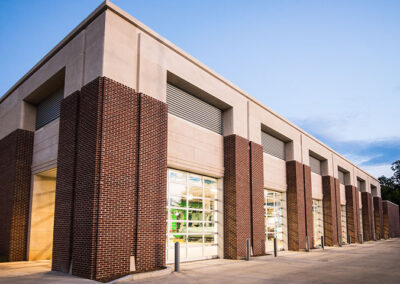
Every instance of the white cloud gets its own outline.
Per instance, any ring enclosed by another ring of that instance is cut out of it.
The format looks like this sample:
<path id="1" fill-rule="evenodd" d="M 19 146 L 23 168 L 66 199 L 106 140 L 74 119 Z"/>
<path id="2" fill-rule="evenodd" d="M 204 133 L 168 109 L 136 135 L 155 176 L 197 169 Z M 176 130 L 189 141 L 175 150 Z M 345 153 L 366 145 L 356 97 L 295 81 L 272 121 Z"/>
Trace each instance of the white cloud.
<path id="1" fill-rule="evenodd" d="M 369 165 L 361 167 L 373 176 L 377 178 L 383 175 L 387 177 L 391 177 L 393 175 L 393 171 L 391 169 L 391 164 L 379 164 L 375 165 Z"/>
<path id="2" fill-rule="evenodd" d="M 348 153 L 342 155 L 355 164 L 361 167 L 365 168 L 364 164 L 376 158 L 378 158 L 382 156 L 382 154 L 378 154 L 366 156 L 354 154 Z"/>

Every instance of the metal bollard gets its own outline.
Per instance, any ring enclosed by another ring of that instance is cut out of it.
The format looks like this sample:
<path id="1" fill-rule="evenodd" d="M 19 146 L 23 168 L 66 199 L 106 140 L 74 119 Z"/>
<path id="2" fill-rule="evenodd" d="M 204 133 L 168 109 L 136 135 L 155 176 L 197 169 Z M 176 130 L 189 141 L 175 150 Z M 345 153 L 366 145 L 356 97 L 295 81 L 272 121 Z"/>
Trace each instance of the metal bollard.
<path id="1" fill-rule="evenodd" d="M 175 272 L 179 272 L 180 266 L 179 268 L 180 258 L 180 244 L 179 242 L 175 242 Z"/>
<path id="2" fill-rule="evenodd" d="M 324 236 L 321 236 L 321 244 L 323 251 L 324 249 Z"/>
<path id="3" fill-rule="evenodd" d="M 363 236 L 364 235 L 360 234 L 360 243 L 363 244 Z"/>
<path id="4" fill-rule="evenodd" d="M 277 257 L 277 240 L 275 236 L 274 239 L 274 257 Z"/>
<path id="5" fill-rule="evenodd" d="M 339 247 L 342 247 L 342 235 L 339 235 L 339 240 L 338 241 Z"/>
<path id="6" fill-rule="evenodd" d="M 310 250 L 310 245 L 309 238 L 310 237 L 306 236 L 306 251 L 309 252 Z"/>
<path id="7" fill-rule="evenodd" d="M 347 239 L 348 244 L 351 244 L 351 237 L 352 236 L 348 235 L 348 241 Z"/>
<path id="8" fill-rule="evenodd" d="M 247 239 L 246 242 L 246 260 L 249 261 L 250 259 L 250 248 L 251 250 L 250 245 L 250 239 Z"/>
<path id="9" fill-rule="evenodd" d="M 366 239 L 364 240 L 369 241 L 369 236 L 367 232 L 366 235 Z"/>

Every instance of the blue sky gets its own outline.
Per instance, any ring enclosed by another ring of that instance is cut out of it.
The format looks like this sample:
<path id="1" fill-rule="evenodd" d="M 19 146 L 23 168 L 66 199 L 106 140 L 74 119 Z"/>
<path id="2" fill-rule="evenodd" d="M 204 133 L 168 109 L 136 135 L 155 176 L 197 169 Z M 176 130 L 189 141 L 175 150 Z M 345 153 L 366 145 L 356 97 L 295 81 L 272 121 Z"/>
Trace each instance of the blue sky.
<path id="1" fill-rule="evenodd" d="M 274 110 L 295 123 L 376 176 L 391 175 L 390 163 L 400 158 L 400 1 L 279 1 L 232 0 L 228 1 L 124 0 L 115 0 L 114 3 L 231 81 Z M 0 60 L 0 95 L 4 94 L 8 89 L 93 10 L 102 2 L 97 0 L 65 1 L 61 0 L 11 1 L 1 0 L 0 5 L 0 52 L 3 56 Z"/>

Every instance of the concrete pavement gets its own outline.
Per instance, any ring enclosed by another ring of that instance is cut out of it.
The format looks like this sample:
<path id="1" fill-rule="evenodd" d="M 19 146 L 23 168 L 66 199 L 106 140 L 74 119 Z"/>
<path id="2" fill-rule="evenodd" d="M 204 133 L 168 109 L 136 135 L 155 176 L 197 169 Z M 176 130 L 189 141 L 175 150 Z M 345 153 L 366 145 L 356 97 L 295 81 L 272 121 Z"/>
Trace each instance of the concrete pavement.
<path id="1" fill-rule="evenodd" d="M 302 252 L 283 252 L 276 258 L 269 256 L 255 257 L 250 261 L 212 260 L 181 264 L 181 272 L 161 277 L 135 281 L 131 283 L 273 283 L 364 283 L 400 283 L 400 239 L 393 239 L 341 247 L 328 248 L 324 251 L 320 250 L 314 250 L 310 253 Z M 0 263 L 0 283 L 73 283 L 98 283 L 94 281 L 81 279 L 60 273 L 50 272 L 50 262 L 36 262 Z"/>

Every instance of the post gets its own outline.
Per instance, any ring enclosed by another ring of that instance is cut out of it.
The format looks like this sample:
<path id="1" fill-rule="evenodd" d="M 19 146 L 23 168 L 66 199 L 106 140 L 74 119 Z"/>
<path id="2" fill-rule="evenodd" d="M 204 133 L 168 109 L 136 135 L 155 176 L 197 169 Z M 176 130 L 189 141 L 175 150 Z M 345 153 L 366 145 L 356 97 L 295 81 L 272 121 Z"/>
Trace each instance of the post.
<path id="1" fill-rule="evenodd" d="M 360 243 L 363 244 L 363 236 L 364 235 L 360 234 Z"/>
<path id="2" fill-rule="evenodd" d="M 247 239 L 246 242 L 246 260 L 249 261 L 250 259 L 250 248 L 251 250 L 250 245 L 250 239 Z"/>
<path id="3" fill-rule="evenodd" d="M 180 254 L 180 246 L 179 242 L 175 242 L 175 272 L 179 272 Z"/>
<path id="4" fill-rule="evenodd" d="M 277 240 L 275 236 L 274 239 L 274 257 L 277 257 Z"/>
<path id="5" fill-rule="evenodd" d="M 321 244 L 323 251 L 324 249 L 324 236 L 321 236 Z"/>
<path id="6" fill-rule="evenodd" d="M 369 241 L 369 236 L 367 232 L 366 235 L 366 241 Z"/>
<path id="7" fill-rule="evenodd" d="M 309 252 L 310 251 L 310 247 L 309 238 L 310 237 L 306 236 L 306 251 Z"/>
<path id="8" fill-rule="evenodd" d="M 339 247 L 342 247 L 342 235 L 339 235 L 339 240 L 338 241 Z"/>
<path id="9" fill-rule="evenodd" d="M 348 244 L 351 244 L 351 237 L 352 236 L 348 235 L 348 241 L 347 239 Z"/>

